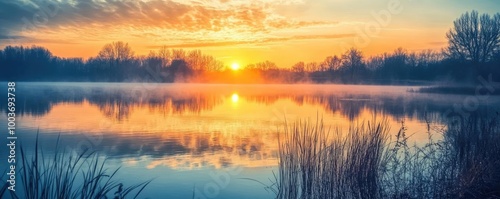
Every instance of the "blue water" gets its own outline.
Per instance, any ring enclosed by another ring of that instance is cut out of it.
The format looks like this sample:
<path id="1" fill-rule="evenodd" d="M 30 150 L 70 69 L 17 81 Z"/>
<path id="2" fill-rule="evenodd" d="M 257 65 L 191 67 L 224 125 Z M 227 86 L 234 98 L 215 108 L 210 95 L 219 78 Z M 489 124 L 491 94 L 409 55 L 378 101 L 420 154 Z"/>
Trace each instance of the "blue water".
<path id="1" fill-rule="evenodd" d="M 17 84 L 16 106 L 18 143 L 23 145 L 28 153 L 34 151 L 35 139 L 38 131 L 40 148 L 47 156 L 55 152 L 55 143 L 60 139 L 58 151 L 64 153 L 89 148 L 107 160 L 106 167 L 111 170 L 121 167 L 114 180 L 131 185 L 153 179 L 138 198 L 194 198 L 210 198 L 233 199 L 273 198 L 274 193 L 265 187 L 273 184 L 274 179 L 273 172 L 277 174 L 277 136 L 283 128 L 284 121 L 292 122 L 300 119 L 313 121 L 318 117 L 323 118 L 326 126 L 347 129 L 349 123 L 366 121 L 374 118 L 385 119 L 391 124 L 392 134 L 398 131 L 400 123 L 404 121 L 415 143 L 427 138 L 427 119 L 436 130 L 443 125 L 443 114 L 454 109 L 454 104 L 463 104 L 464 96 L 454 95 L 426 94 L 407 92 L 417 87 L 395 86 L 298 85 L 215 85 L 181 84 L 105 83 L 21 83 Z M 494 111 L 500 108 L 500 98 L 492 97 L 478 104 L 477 111 Z M 0 129 L 7 129 L 6 103 L 0 103 Z M 4 147 L 0 152 L 0 159 L 7 159 L 6 139 L 1 139 Z M 0 170 L 5 170 L 6 164 L 1 164 Z"/>

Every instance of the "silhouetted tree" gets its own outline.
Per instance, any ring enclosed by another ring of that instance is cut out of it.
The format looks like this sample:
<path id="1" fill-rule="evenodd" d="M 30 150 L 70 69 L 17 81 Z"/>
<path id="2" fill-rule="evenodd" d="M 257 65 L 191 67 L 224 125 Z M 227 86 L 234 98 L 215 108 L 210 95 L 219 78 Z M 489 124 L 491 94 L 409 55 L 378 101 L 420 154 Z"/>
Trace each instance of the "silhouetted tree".
<path id="1" fill-rule="evenodd" d="M 17 46 L 7 46 L 4 50 L 0 52 L 0 66 L 4 75 L 0 76 L 5 79 L 14 80 L 34 80 L 38 81 L 47 79 L 49 77 L 53 77 L 56 71 L 57 71 L 56 60 L 54 60 L 51 52 L 47 49 L 42 47 L 36 46 L 29 47 Z"/>
<path id="2" fill-rule="evenodd" d="M 185 60 L 186 58 L 186 51 L 185 51 L 182 49 L 173 49 L 172 52 L 172 60 Z"/>
<path id="3" fill-rule="evenodd" d="M 306 70 L 306 64 L 303 62 L 298 62 L 291 67 L 291 71 L 293 72 L 292 77 L 293 78 L 291 78 L 293 82 L 300 82 L 308 80 L 308 76 Z"/>
<path id="4" fill-rule="evenodd" d="M 193 74 L 193 71 L 184 60 L 180 59 L 182 60 L 173 60 L 171 66 L 170 65 L 171 74 L 174 74 L 174 80 L 177 82 L 184 82 L 188 80 L 190 76 L 194 75 Z"/>
<path id="5" fill-rule="evenodd" d="M 341 65 L 342 61 L 337 55 L 333 56 L 330 56 L 325 59 L 322 64 L 321 64 L 325 71 L 334 71 L 339 69 Z"/>
<path id="6" fill-rule="evenodd" d="M 365 64 L 367 69 L 374 70 L 379 70 L 383 67 L 384 61 L 385 61 L 384 56 L 380 55 L 375 55 L 377 56 L 373 56 L 368 59 Z"/>
<path id="7" fill-rule="evenodd" d="M 301 73 L 305 72 L 305 63 L 303 62 L 299 62 L 295 64 L 292 67 L 292 71 L 297 73 Z"/>
<path id="8" fill-rule="evenodd" d="M 408 73 L 409 67 L 407 67 L 408 54 L 407 54 L 406 50 L 402 49 L 403 48 L 398 48 L 391 54 L 386 54 L 384 60 L 384 69 L 383 67 L 384 76 L 392 79 L 396 78 L 403 79 L 407 79 L 408 77 Z"/>
<path id="9" fill-rule="evenodd" d="M 166 67 L 171 64 L 172 58 L 172 54 L 170 50 L 169 50 L 167 46 L 163 46 L 158 50 L 157 55 L 162 61 L 162 67 Z"/>
<path id="10" fill-rule="evenodd" d="M 494 62 L 496 63 L 500 63 L 500 49 L 497 49 L 494 55 Z"/>
<path id="11" fill-rule="evenodd" d="M 316 62 L 310 62 L 306 64 L 305 69 L 308 72 L 312 72 L 319 71 L 321 70 L 320 65 Z"/>
<path id="12" fill-rule="evenodd" d="M 123 81 L 126 77 L 131 75 L 134 71 L 132 70 L 132 66 L 131 62 L 134 57 L 134 53 L 127 43 L 119 41 L 108 44 L 105 44 L 99 53 L 98 52 L 97 60 L 99 67 L 103 67 L 102 72 L 106 72 L 111 81 Z"/>
<path id="13" fill-rule="evenodd" d="M 270 61 L 267 60 L 263 62 L 256 63 L 254 67 L 256 67 L 254 68 L 261 71 L 265 71 L 274 70 L 278 69 L 278 68 L 276 64 Z"/>
<path id="14" fill-rule="evenodd" d="M 168 67 L 166 63 L 169 58 L 167 58 L 159 52 L 159 53 L 153 52 L 155 51 L 150 51 L 149 55 L 148 56 L 141 59 L 142 61 L 142 78 L 146 80 L 146 81 L 161 82 L 171 82 L 173 81 L 172 77 L 169 76 Z"/>
<path id="15" fill-rule="evenodd" d="M 443 60 L 444 58 L 444 57 L 442 52 L 438 52 L 431 50 L 424 50 L 417 54 L 417 65 L 422 66 L 428 66 L 432 64 L 437 64 Z"/>
<path id="16" fill-rule="evenodd" d="M 222 69 L 223 67 L 223 63 L 219 61 L 216 60 L 213 56 L 205 55 L 199 50 L 194 50 L 185 53 L 182 52 L 184 51 L 178 51 L 176 56 L 178 57 L 182 57 L 183 55 L 181 54 L 185 54 L 187 53 L 187 55 L 184 59 L 192 70 L 200 72 L 207 71 L 218 71 Z"/>
<path id="17" fill-rule="evenodd" d="M 98 57 L 102 59 L 109 60 L 113 60 L 124 61 L 129 60 L 133 58 L 134 53 L 127 43 L 126 43 L 119 41 L 118 42 L 114 42 L 109 44 L 105 44 L 104 46 L 98 54 Z"/>
<path id="18" fill-rule="evenodd" d="M 452 58 L 470 61 L 474 63 L 483 63 L 489 61 L 492 57 L 495 51 L 498 50 L 500 42 L 500 13 L 498 13 L 493 16 L 486 14 L 479 15 L 477 11 L 472 11 L 471 13 L 467 12 L 461 16 L 461 17 L 454 21 L 454 27 L 445 35 L 447 36 L 449 45 L 447 51 L 448 56 Z"/>
<path id="19" fill-rule="evenodd" d="M 363 60 L 363 56 L 361 51 L 357 49 L 353 48 L 351 48 L 342 55 L 342 68 L 349 74 L 351 82 L 356 80 L 354 75 L 358 72 L 361 72 L 364 66 Z"/>

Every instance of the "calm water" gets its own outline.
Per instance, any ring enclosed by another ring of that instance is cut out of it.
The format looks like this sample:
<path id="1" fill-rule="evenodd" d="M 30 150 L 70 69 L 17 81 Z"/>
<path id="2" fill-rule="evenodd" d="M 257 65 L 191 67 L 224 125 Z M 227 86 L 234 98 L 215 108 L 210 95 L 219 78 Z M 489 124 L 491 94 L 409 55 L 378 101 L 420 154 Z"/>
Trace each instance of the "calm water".
<path id="1" fill-rule="evenodd" d="M 17 124 L 19 138 L 30 151 L 36 132 L 40 131 L 40 142 L 45 153 L 53 153 L 56 140 L 59 134 L 66 150 L 78 150 L 90 147 L 104 157 L 110 158 L 108 165 L 110 169 L 121 166 L 117 179 L 131 184 L 154 178 L 142 196 L 152 198 L 192 198 L 194 191 L 197 198 L 273 198 L 273 194 L 265 190 L 263 186 L 250 178 L 270 185 L 277 163 L 277 131 L 283 129 L 283 121 L 293 122 L 300 119 L 314 121 L 318 116 L 323 118 L 326 125 L 347 130 L 349 123 L 386 118 L 391 125 L 391 133 L 396 134 L 403 119 L 414 142 L 421 142 L 427 138 L 427 119 L 433 128 L 442 128 L 442 115 L 453 108 L 453 104 L 462 104 L 465 96 L 456 95 L 422 94 L 407 91 L 417 87 L 397 86 L 298 85 L 206 85 L 184 84 L 102 83 L 17 83 Z M 491 97 L 486 101 L 482 101 L 478 109 L 493 111 L 500 109 L 499 97 Z M 6 129 L 6 103 L 1 103 L 0 128 Z M 1 149 L 1 157 L 6 157 L 6 151 Z"/>

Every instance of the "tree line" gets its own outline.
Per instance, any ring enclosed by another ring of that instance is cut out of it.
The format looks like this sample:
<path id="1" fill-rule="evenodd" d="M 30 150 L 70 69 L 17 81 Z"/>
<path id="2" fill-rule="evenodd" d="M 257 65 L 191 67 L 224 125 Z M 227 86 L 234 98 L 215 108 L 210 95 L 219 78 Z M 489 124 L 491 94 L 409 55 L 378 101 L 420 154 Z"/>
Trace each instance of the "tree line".
<path id="1" fill-rule="evenodd" d="M 440 51 L 426 50 L 419 52 L 410 52 L 402 48 L 398 48 L 392 52 L 368 57 L 364 56 L 361 50 L 352 48 L 339 55 L 328 56 L 323 61 L 306 63 L 299 62 L 291 66 L 278 67 L 274 62 L 266 61 L 248 65 L 236 74 L 228 69 L 223 63 L 212 56 L 203 54 L 200 50 L 187 51 L 182 49 L 170 49 L 163 47 L 146 55 L 136 55 L 128 44 L 120 41 L 104 45 L 97 56 L 85 60 L 81 58 L 63 58 L 53 55 L 48 49 L 37 46 L 28 47 L 20 46 L 8 46 L 0 51 L 0 81 L 92 81 L 115 82 L 141 81 L 156 82 L 205 82 L 236 83 L 287 83 L 308 82 L 321 83 L 325 82 L 344 83 L 390 83 L 397 84 L 424 81 L 448 81 L 471 82 L 476 80 L 479 75 L 487 76 L 492 75 L 493 79 L 500 79 L 500 13 L 493 15 L 483 14 L 473 11 L 464 14 L 454 21 L 454 26 L 447 32 L 448 46 Z M 246 76 L 246 80 L 241 79 Z"/>
<path id="2" fill-rule="evenodd" d="M 63 58 L 53 55 L 48 49 L 37 46 L 28 47 L 20 46 L 8 46 L 0 51 L 0 66 L 4 72 L 0 74 L 0 80 L 35 81 L 102 81 L 109 82 L 142 81 L 171 82 L 188 77 L 196 72 L 213 71 L 218 71 L 223 69 L 223 63 L 211 56 L 202 54 L 200 50 L 186 51 L 182 49 L 175 49 L 171 50 L 163 47 L 156 51 L 152 51 L 146 56 L 136 56 L 129 45 L 120 41 L 105 45 L 97 55 L 86 60 L 82 58 Z"/>

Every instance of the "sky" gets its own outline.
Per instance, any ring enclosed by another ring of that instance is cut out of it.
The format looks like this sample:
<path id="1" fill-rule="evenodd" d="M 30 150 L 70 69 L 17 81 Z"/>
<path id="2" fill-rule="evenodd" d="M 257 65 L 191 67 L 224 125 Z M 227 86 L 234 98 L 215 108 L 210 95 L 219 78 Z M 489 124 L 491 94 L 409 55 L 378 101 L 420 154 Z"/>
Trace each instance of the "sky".
<path id="1" fill-rule="evenodd" d="M 0 0 L 0 47 L 11 45 L 36 45 L 48 48 L 54 55 L 62 57 L 80 57 L 87 58 L 96 55 L 104 44 L 116 41 L 128 42 L 137 55 L 145 55 L 164 46 L 171 48 L 191 50 L 198 49 L 205 53 L 213 56 L 227 64 L 236 63 L 243 65 L 269 60 L 276 63 L 280 67 L 289 67 L 299 61 L 322 61 L 328 56 L 342 53 L 352 46 L 362 50 L 366 57 L 385 52 L 390 52 L 399 47 L 414 51 L 429 49 L 438 50 L 446 46 L 446 33 L 452 26 L 454 20 L 467 11 L 476 10 L 480 13 L 496 14 L 500 12 L 500 2 L 495 0 L 481 0 L 475 1 L 457 0 L 257 0 L 63 0 L 31 1 L 27 0 Z"/>

